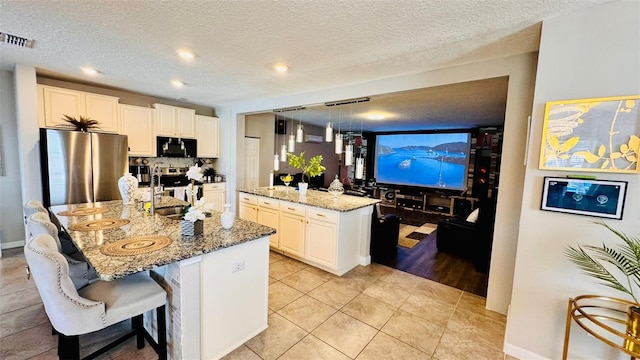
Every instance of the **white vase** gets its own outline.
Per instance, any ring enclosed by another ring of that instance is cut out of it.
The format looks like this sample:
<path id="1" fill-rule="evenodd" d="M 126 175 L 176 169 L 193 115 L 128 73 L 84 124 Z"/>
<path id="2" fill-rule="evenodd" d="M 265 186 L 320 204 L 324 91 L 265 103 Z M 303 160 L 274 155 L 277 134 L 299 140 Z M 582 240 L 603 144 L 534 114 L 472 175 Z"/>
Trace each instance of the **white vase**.
<path id="1" fill-rule="evenodd" d="M 299 192 L 300 195 L 306 195 L 308 188 L 308 183 L 303 182 L 299 182 L 298 184 Z"/>
<path id="2" fill-rule="evenodd" d="M 136 193 L 138 188 L 138 182 L 137 178 L 130 173 L 126 173 L 118 179 L 118 187 L 124 204 L 133 204 L 136 197 Z"/>
<path id="3" fill-rule="evenodd" d="M 221 215 L 221 224 L 224 229 L 228 229 L 232 228 L 234 222 L 235 216 L 235 215 L 231 210 L 231 204 L 224 204 L 224 210 Z"/>

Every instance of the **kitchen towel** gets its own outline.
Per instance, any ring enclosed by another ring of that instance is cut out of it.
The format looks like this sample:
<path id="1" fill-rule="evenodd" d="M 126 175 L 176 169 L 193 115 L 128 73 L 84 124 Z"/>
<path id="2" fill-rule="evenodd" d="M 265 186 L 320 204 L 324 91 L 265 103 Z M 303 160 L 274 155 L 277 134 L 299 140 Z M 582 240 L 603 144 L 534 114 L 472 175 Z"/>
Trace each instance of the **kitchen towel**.
<path id="1" fill-rule="evenodd" d="M 185 187 L 177 187 L 175 188 L 174 189 L 174 197 L 176 198 L 184 201 L 185 199 Z"/>

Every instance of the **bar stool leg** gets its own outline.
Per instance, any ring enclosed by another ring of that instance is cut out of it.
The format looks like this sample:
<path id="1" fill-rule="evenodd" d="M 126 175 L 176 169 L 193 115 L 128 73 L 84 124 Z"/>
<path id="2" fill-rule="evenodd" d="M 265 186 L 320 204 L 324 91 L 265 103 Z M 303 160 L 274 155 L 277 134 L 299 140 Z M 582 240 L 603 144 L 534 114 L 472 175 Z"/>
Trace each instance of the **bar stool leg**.
<path id="1" fill-rule="evenodd" d="M 145 344 L 144 334 L 143 327 L 143 315 L 142 314 L 136 316 L 132 318 L 132 327 L 134 331 L 135 329 L 137 341 L 137 348 L 140 349 L 144 348 Z"/>
<path id="2" fill-rule="evenodd" d="M 166 320 L 165 305 L 157 308 L 157 316 L 158 338 L 158 344 L 159 360 L 167 360 L 167 352 L 166 329 Z"/>

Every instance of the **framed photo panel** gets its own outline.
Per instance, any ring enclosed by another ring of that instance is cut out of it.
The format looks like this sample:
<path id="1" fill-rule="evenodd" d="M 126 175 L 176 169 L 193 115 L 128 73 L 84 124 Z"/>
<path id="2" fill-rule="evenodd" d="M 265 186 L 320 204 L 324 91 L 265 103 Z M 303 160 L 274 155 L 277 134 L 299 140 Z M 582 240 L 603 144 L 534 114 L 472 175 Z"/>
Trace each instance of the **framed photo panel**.
<path id="1" fill-rule="evenodd" d="M 627 186 L 627 181 L 612 181 L 570 178 L 546 177 L 544 179 L 541 210 L 544 210 L 599 217 L 615 219 L 622 219 Z"/>
<path id="2" fill-rule="evenodd" d="M 540 157 L 539 168 L 549 170 L 580 171 L 634 173 L 640 172 L 638 161 L 640 149 L 640 95 L 632 96 L 547 102 L 545 109 L 543 135 Z"/>

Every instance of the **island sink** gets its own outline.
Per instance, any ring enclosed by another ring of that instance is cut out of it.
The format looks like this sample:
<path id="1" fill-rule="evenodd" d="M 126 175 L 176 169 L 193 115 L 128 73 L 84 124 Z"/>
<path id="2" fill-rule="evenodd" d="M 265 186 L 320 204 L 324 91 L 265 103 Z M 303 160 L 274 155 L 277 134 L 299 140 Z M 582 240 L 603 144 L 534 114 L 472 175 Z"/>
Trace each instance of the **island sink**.
<path id="1" fill-rule="evenodd" d="M 156 209 L 155 208 L 155 213 L 161 216 L 174 220 L 181 220 L 182 216 L 182 212 L 184 208 L 183 206 L 175 206 L 171 207 L 167 207 Z"/>

